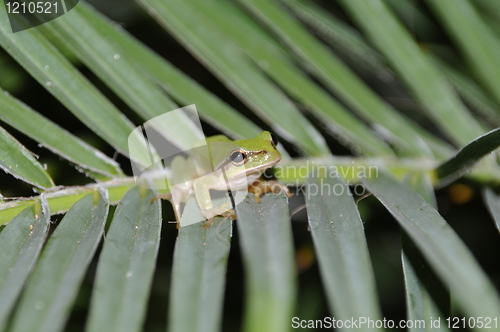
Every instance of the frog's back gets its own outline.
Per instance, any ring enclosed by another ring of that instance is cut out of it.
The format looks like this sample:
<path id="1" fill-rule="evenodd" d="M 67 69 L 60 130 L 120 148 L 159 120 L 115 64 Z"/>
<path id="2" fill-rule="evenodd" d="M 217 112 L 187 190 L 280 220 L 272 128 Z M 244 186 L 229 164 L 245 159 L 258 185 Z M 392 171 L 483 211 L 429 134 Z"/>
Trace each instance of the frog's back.
<path id="1" fill-rule="evenodd" d="M 211 136 L 205 139 L 208 144 L 214 142 L 220 142 L 224 143 L 225 142 L 229 143 L 234 142 L 226 136 L 224 135 L 213 135 L 215 136 Z"/>
<path id="2" fill-rule="evenodd" d="M 211 173 L 222 163 L 227 159 L 230 152 L 238 146 L 233 141 L 224 135 L 209 136 L 205 141 L 206 143 L 191 150 L 188 157 L 178 156 L 174 158 L 170 166 L 172 170 L 172 175 L 175 179 L 176 183 L 192 180 L 198 177 Z"/>
<path id="3" fill-rule="evenodd" d="M 170 165 L 172 179 L 169 180 L 174 184 L 177 184 L 192 180 L 197 176 L 197 170 L 194 163 L 193 163 L 191 158 L 186 158 L 181 155 L 177 155 L 172 161 Z"/>

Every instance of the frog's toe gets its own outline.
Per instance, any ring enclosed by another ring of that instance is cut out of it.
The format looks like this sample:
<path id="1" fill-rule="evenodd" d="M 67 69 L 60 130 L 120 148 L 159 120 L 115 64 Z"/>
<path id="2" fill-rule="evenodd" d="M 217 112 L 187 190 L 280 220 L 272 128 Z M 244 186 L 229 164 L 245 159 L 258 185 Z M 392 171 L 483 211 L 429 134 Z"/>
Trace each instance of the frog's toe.
<path id="1" fill-rule="evenodd" d="M 254 200 L 256 203 L 260 203 L 262 202 L 261 198 L 261 194 L 259 193 L 254 193 Z"/>
<path id="2" fill-rule="evenodd" d="M 236 213 L 234 209 L 231 209 L 227 211 L 222 214 L 223 217 L 233 219 L 231 220 L 236 220 Z"/>
<path id="3" fill-rule="evenodd" d="M 258 180 L 251 185 L 248 189 L 250 193 L 254 194 L 254 200 L 259 203 L 261 202 L 261 196 L 266 193 L 271 192 L 275 194 L 278 194 L 282 192 L 288 197 L 294 196 L 286 185 L 285 185 L 275 180 L 263 181 Z"/>
<path id="4" fill-rule="evenodd" d="M 293 194 L 287 186 L 280 183 L 279 184 L 278 192 L 274 192 L 278 194 L 281 192 L 284 192 L 285 196 L 289 198 L 293 196 Z"/>
<path id="5" fill-rule="evenodd" d="M 209 229 L 211 225 L 212 225 L 214 221 L 214 217 L 208 219 L 200 226 L 203 227 L 205 229 Z"/>

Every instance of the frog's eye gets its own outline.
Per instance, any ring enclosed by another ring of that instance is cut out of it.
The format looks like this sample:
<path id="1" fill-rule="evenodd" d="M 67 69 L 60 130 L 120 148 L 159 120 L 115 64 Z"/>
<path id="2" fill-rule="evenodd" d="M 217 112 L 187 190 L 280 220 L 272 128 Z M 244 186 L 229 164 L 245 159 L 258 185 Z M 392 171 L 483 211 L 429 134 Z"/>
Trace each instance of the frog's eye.
<path id="1" fill-rule="evenodd" d="M 271 144 L 275 149 L 276 147 L 277 146 L 279 142 L 277 137 L 273 134 L 271 132 Z"/>
<path id="2" fill-rule="evenodd" d="M 245 152 L 241 150 L 233 150 L 230 155 L 230 159 L 234 166 L 240 166 L 246 163 L 247 159 L 247 156 Z"/>

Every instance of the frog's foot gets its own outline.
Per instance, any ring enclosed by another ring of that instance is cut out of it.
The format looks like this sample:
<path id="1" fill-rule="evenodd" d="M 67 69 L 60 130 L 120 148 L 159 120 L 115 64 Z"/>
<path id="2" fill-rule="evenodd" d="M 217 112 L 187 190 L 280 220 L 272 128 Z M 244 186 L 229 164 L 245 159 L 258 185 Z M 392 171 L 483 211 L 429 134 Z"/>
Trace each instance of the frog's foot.
<path id="1" fill-rule="evenodd" d="M 221 216 L 225 218 L 229 218 L 233 220 L 237 219 L 236 218 L 236 214 L 234 209 L 227 209 L 229 210 L 224 210 L 224 211 L 212 216 L 213 217 L 207 218 L 206 222 L 202 225 L 200 226 L 206 229 L 211 228 L 209 227 L 213 224 L 215 216 Z M 220 211 L 219 207 L 218 209 L 217 207 L 216 209 Z"/>
<path id="2" fill-rule="evenodd" d="M 236 213 L 234 209 L 229 209 L 231 210 L 228 210 L 222 214 L 223 217 L 228 218 L 234 220 L 236 220 Z"/>
<path id="3" fill-rule="evenodd" d="M 288 187 L 279 182 L 275 180 L 264 181 L 258 180 L 253 183 L 248 189 L 250 193 L 254 194 L 254 198 L 255 202 L 260 203 L 262 195 L 269 192 L 273 192 L 274 194 L 278 194 L 282 192 L 288 197 L 293 196 Z"/>
<path id="4" fill-rule="evenodd" d="M 230 217 L 235 215 L 233 209 L 231 209 L 229 204 L 223 204 L 222 206 L 218 207 L 214 207 L 207 209 L 202 210 L 202 215 L 208 220 L 212 219 L 217 216 Z"/>
<path id="5" fill-rule="evenodd" d="M 200 226 L 203 227 L 205 229 L 209 229 L 212 224 L 213 224 L 214 220 L 215 217 L 213 217 L 208 219 Z"/>
<path id="6" fill-rule="evenodd" d="M 159 194 L 152 198 L 151 203 L 153 203 L 155 202 L 159 199 L 170 200 L 172 198 L 172 194 L 173 193 L 169 192 L 164 194 Z"/>

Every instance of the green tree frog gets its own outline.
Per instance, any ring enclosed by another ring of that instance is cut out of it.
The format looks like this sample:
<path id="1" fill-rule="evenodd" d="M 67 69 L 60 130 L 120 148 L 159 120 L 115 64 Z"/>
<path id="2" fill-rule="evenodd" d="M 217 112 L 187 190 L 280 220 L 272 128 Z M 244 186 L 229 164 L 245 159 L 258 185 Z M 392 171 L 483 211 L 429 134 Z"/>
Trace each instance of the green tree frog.
<path id="1" fill-rule="evenodd" d="M 223 216 L 235 219 L 234 210 L 227 206 L 214 206 L 211 195 L 209 190 L 226 191 L 233 191 L 246 189 L 255 195 L 255 200 L 260 203 L 260 195 L 267 192 L 272 192 L 276 193 L 284 191 L 287 196 L 291 196 L 287 187 L 276 181 L 262 181 L 261 176 L 265 170 L 277 164 L 281 160 L 281 155 L 277 149 L 278 139 L 272 134 L 266 131 L 254 138 L 237 140 L 234 141 L 223 135 L 212 136 L 206 139 L 207 146 L 191 150 L 188 157 L 176 156 L 172 161 L 170 166 L 171 172 L 169 182 L 174 184 L 170 189 L 169 194 L 159 195 L 155 198 L 169 199 L 173 204 L 178 226 L 181 219 L 181 204 L 186 202 L 190 195 L 194 194 L 197 203 L 203 216 L 209 221 L 204 226 L 209 228 L 215 216 Z"/>

